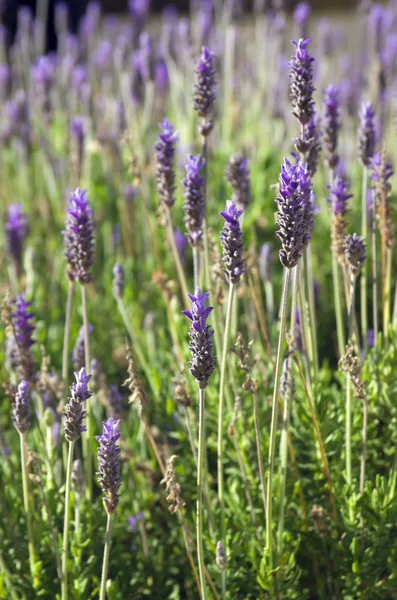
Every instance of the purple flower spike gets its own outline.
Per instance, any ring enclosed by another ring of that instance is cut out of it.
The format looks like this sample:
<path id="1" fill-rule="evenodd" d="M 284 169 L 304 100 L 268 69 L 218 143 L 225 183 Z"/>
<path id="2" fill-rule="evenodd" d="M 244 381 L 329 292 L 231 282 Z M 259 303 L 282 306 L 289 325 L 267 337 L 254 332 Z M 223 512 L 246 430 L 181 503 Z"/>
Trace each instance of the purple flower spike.
<path id="1" fill-rule="evenodd" d="M 88 383 L 92 375 L 86 375 L 86 371 L 85 368 L 81 368 L 79 372 L 75 372 L 76 382 L 70 387 L 71 395 L 64 409 L 64 427 L 66 439 L 70 442 L 74 442 L 78 440 L 83 432 L 87 430 L 83 423 L 86 413 L 86 412 L 83 408 L 83 403 L 91 397 L 91 393 L 88 389 Z"/>
<path id="2" fill-rule="evenodd" d="M 319 115 L 315 112 L 309 122 L 304 129 L 304 141 L 305 147 L 301 149 L 297 146 L 298 151 L 303 152 L 307 152 L 306 157 L 307 163 L 312 179 L 317 171 L 320 154 L 322 148 L 321 143 L 322 133 Z"/>
<path id="3" fill-rule="evenodd" d="M 89 203 L 87 190 L 81 190 L 77 188 L 70 198 L 64 239 L 65 255 L 67 263 L 67 275 L 71 281 L 76 281 L 82 284 L 89 283 L 92 279 L 91 269 L 94 261 L 94 241 L 92 215 L 92 210 Z"/>
<path id="4" fill-rule="evenodd" d="M 24 296 L 17 296 L 13 303 L 15 309 L 12 315 L 14 336 L 11 340 L 10 346 L 7 345 L 7 352 L 12 354 L 12 358 L 8 357 L 8 361 L 18 373 L 22 377 L 30 382 L 36 373 L 36 365 L 33 359 L 31 348 L 35 342 L 32 337 L 36 327 L 30 322 L 34 317 L 33 313 L 28 312 L 29 308 L 34 303 L 26 301 Z"/>
<path id="5" fill-rule="evenodd" d="M 108 399 L 111 412 L 112 416 L 117 419 L 121 418 L 124 412 L 124 398 L 122 394 L 121 394 L 117 385 L 114 384 L 109 386 L 108 393 Z"/>
<path id="6" fill-rule="evenodd" d="M 379 228 L 382 238 L 386 244 L 390 250 L 394 245 L 395 241 L 394 208 L 391 202 L 391 185 L 389 180 L 393 176 L 394 172 L 391 164 L 387 163 L 384 151 L 374 155 L 370 162 L 370 166 L 372 171 L 371 177 L 373 182 L 373 201 L 375 214 L 378 218 Z"/>
<path id="7" fill-rule="evenodd" d="M 113 293 L 116 299 L 122 299 L 124 294 L 125 284 L 124 268 L 117 262 L 113 268 Z"/>
<path id="8" fill-rule="evenodd" d="M 233 195 L 232 200 L 236 203 L 238 207 L 246 208 L 249 204 L 251 200 L 251 191 L 250 180 L 249 161 L 242 154 L 238 153 L 233 155 L 230 159 L 227 167 L 225 171 L 226 178 L 233 188 Z"/>
<path id="9" fill-rule="evenodd" d="M 305 248 L 310 241 L 314 223 L 313 206 L 311 199 L 312 185 L 307 164 L 298 161 L 294 164 L 285 158 L 281 168 L 279 194 L 275 199 L 278 206 L 276 217 L 276 222 L 279 227 L 276 235 L 282 243 L 282 247 L 279 253 L 280 260 L 284 267 L 291 269 L 296 266 Z"/>
<path id="10" fill-rule="evenodd" d="M 196 380 L 198 385 L 201 389 L 205 389 L 208 385 L 209 380 L 215 369 L 215 359 L 213 351 L 213 331 L 206 321 L 213 308 L 204 306 L 210 293 L 202 293 L 200 288 L 197 286 L 195 295 L 189 294 L 192 305 L 191 311 L 182 311 L 192 322 L 189 335 L 190 339 L 189 348 L 192 355 L 192 359 L 189 363 L 191 373 Z"/>
<path id="11" fill-rule="evenodd" d="M 306 49 L 311 40 L 301 38 L 298 42 L 294 41 L 295 51 L 289 63 L 290 92 L 293 114 L 299 121 L 303 125 L 307 124 L 312 118 L 314 111 L 314 106 L 313 95 L 314 91 L 313 80 L 313 66 L 314 58 L 311 57 Z"/>
<path id="12" fill-rule="evenodd" d="M 164 204 L 170 208 L 175 204 L 175 170 L 174 166 L 175 146 L 179 139 L 178 131 L 174 130 L 174 125 L 169 122 L 168 118 L 165 118 L 163 122 L 159 125 L 161 132 L 158 137 L 158 141 L 155 145 L 156 155 L 156 172 L 157 188 L 160 199 Z"/>
<path id="13" fill-rule="evenodd" d="M 14 425 L 19 432 L 23 435 L 28 430 L 30 425 L 31 403 L 30 392 L 29 394 L 30 384 L 26 380 L 22 380 L 18 387 L 17 391 L 14 398 L 12 410 L 13 410 L 13 421 Z"/>
<path id="14" fill-rule="evenodd" d="M 359 114 L 360 118 L 360 125 L 358 137 L 358 150 L 359 158 L 363 165 L 368 166 L 375 152 L 376 137 L 375 126 L 375 113 L 370 102 L 363 104 Z"/>
<path id="15" fill-rule="evenodd" d="M 98 469 L 97 476 L 104 495 L 103 503 L 108 514 L 114 513 L 119 503 L 119 496 L 118 492 L 121 484 L 120 469 L 120 461 L 119 459 L 120 449 L 117 445 L 117 441 L 119 440 L 121 433 L 117 426 L 121 422 L 110 417 L 107 421 L 103 423 L 103 436 L 95 436 L 99 443 L 98 454 Z"/>
<path id="16" fill-rule="evenodd" d="M 200 173 L 205 166 L 205 162 L 201 160 L 201 154 L 194 156 L 189 154 L 185 165 L 186 171 L 186 176 L 183 181 L 185 192 L 184 196 L 185 200 L 184 211 L 186 215 L 184 219 L 186 226 L 189 244 L 193 247 L 202 247 L 202 241 L 203 231 L 202 229 L 205 212 L 204 189 L 205 180 Z"/>
<path id="17" fill-rule="evenodd" d="M 339 156 L 337 152 L 337 148 L 340 123 L 340 113 L 339 109 L 340 105 L 340 90 L 331 84 L 324 90 L 324 97 L 323 101 L 324 107 L 324 119 L 323 123 L 324 129 L 324 144 L 326 155 L 326 163 L 330 169 L 335 169 L 339 161 Z"/>
<path id="18" fill-rule="evenodd" d="M 196 76 L 196 82 L 194 86 L 193 99 L 193 105 L 194 109 L 203 120 L 205 122 L 201 125 L 200 132 L 203 136 L 208 136 L 213 128 L 213 109 L 216 96 L 216 81 L 215 58 L 215 54 L 204 46 L 201 54 L 197 61 L 195 70 Z"/>
<path id="19" fill-rule="evenodd" d="M 21 204 L 14 203 L 9 206 L 6 212 L 6 223 L 5 228 L 7 248 L 8 253 L 16 268 L 18 276 L 22 271 L 22 262 L 24 245 L 28 232 L 28 225 L 27 216 L 23 213 Z"/>
<path id="20" fill-rule="evenodd" d="M 349 182 L 346 177 L 337 176 L 334 181 L 332 186 L 327 186 L 330 191 L 330 196 L 327 201 L 331 204 L 332 212 L 338 215 L 345 216 L 348 211 L 347 205 L 350 198 L 352 198 L 352 194 L 349 193 Z"/>
<path id="21" fill-rule="evenodd" d="M 243 235 L 239 221 L 239 217 L 244 213 L 243 209 L 239 210 L 233 201 L 226 201 L 226 210 L 220 213 L 225 220 L 224 229 L 221 234 L 221 241 L 223 248 L 223 256 L 222 260 L 225 267 L 224 271 L 229 282 L 235 284 L 239 282 L 245 269 L 244 250 Z"/>
<path id="22" fill-rule="evenodd" d="M 344 247 L 346 261 L 350 268 L 351 273 L 355 277 L 357 277 L 360 271 L 361 267 L 364 262 L 366 258 L 366 244 L 364 238 L 355 234 L 351 235 L 347 235 L 345 238 Z"/>

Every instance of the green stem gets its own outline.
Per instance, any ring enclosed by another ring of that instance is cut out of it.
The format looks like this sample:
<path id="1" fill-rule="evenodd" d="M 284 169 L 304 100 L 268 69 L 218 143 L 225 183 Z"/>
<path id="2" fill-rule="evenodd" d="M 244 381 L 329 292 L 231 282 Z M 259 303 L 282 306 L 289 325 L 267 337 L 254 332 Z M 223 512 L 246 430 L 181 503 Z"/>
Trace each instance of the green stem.
<path id="1" fill-rule="evenodd" d="M 68 378 L 69 356 L 69 347 L 70 337 L 71 319 L 72 307 L 74 288 L 74 283 L 71 281 L 69 281 L 68 286 L 68 292 L 66 310 L 65 324 L 64 335 L 63 352 L 62 371 L 62 376 L 64 393 L 65 395 L 68 388 Z"/>
<path id="2" fill-rule="evenodd" d="M 204 389 L 199 388 L 199 416 L 198 439 L 198 454 L 197 477 L 197 519 L 196 523 L 197 533 L 197 557 L 198 561 L 201 595 L 201 600 L 207 600 L 207 594 L 204 567 L 203 542 L 202 506 L 203 492 L 204 451 L 204 415 L 205 393 Z"/>
<path id="3" fill-rule="evenodd" d="M 107 522 L 105 543 L 104 550 L 102 571 L 101 584 L 99 600 L 106 600 L 106 586 L 108 570 L 110 551 L 111 541 L 112 519 L 113 514 L 107 513 Z"/>
<path id="4" fill-rule="evenodd" d="M 225 546 L 225 514 L 224 491 L 223 462 L 223 442 L 224 420 L 224 401 L 225 383 L 228 349 L 234 292 L 234 284 L 230 283 L 227 304 L 225 326 L 223 340 L 222 358 L 221 362 L 220 371 L 219 404 L 218 411 L 218 439 L 217 448 L 218 470 L 218 492 L 220 511 L 220 539 Z"/>
<path id="5" fill-rule="evenodd" d="M 377 250 L 376 227 L 376 220 L 374 215 L 373 219 L 372 230 L 372 261 L 373 269 L 372 267 L 373 285 L 373 318 L 374 340 L 375 347 L 377 347 L 377 343 L 379 330 L 378 317 L 378 288 L 377 265 Z"/>
<path id="6" fill-rule="evenodd" d="M 168 235 L 172 253 L 181 291 L 183 296 L 183 302 L 187 308 L 188 306 L 188 290 L 185 275 L 176 243 L 175 238 L 173 227 L 171 214 L 170 209 L 166 206 L 166 215 L 167 219 Z"/>
<path id="7" fill-rule="evenodd" d="M 309 244 L 305 251 L 304 260 L 305 273 L 307 292 L 308 299 L 309 317 L 310 337 L 310 341 L 312 349 L 313 359 L 313 370 L 314 368 L 313 377 L 314 383 L 316 385 L 318 369 L 318 356 L 317 333 L 316 316 L 315 312 L 314 291 L 311 245 Z"/>
<path id="8" fill-rule="evenodd" d="M 366 396 L 363 399 L 363 414 L 362 437 L 362 449 L 360 471 L 360 493 L 363 494 L 365 486 L 366 465 L 367 445 L 368 416 L 368 402 Z"/>
<path id="9" fill-rule="evenodd" d="M 368 348 L 368 303 L 367 296 L 368 274 L 368 265 L 366 260 L 362 266 L 361 283 L 361 328 L 365 351 L 367 354 Z M 361 215 L 362 219 L 362 235 L 368 248 L 368 220 L 367 197 L 368 175 L 367 167 L 363 166 L 362 198 L 362 211 Z"/>
<path id="10" fill-rule="evenodd" d="M 197 246 L 193 246 L 193 260 L 194 280 L 194 290 L 196 290 L 199 285 L 199 254 Z"/>
<path id="11" fill-rule="evenodd" d="M 345 342 L 343 328 L 343 323 L 340 282 L 337 259 L 334 252 L 332 252 L 333 281 L 334 293 L 335 314 L 336 318 L 337 332 L 338 345 L 339 357 L 343 357 L 345 350 Z"/>
<path id="12" fill-rule="evenodd" d="M 87 399 L 86 408 L 87 435 L 83 437 L 83 450 L 85 450 L 86 482 L 86 491 L 88 500 L 92 502 L 92 470 L 93 462 L 92 451 L 93 429 L 93 417 L 92 402 Z M 88 312 L 86 287 L 81 285 L 83 319 L 84 338 L 85 362 L 86 375 L 90 375 L 90 367 L 91 363 L 90 358 L 89 333 Z"/>
<path id="13" fill-rule="evenodd" d="M 385 286 L 385 290 L 383 312 L 383 333 L 386 341 L 388 337 L 388 331 L 390 320 L 390 306 L 391 284 L 392 256 L 392 250 L 389 248 L 387 248 L 386 253 L 386 263 Z"/>
<path id="14" fill-rule="evenodd" d="M 272 501 L 273 479 L 275 456 L 275 448 L 277 428 L 278 401 L 279 399 L 280 381 L 282 370 L 282 363 L 284 347 L 289 294 L 291 278 L 291 270 L 287 269 L 285 275 L 280 318 L 280 325 L 278 345 L 276 360 L 276 366 L 272 405 L 272 411 L 270 433 L 268 463 L 267 494 L 266 519 L 266 552 L 268 559 L 268 564 L 271 572 L 273 568 L 272 520 Z"/>
<path id="15" fill-rule="evenodd" d="M 284 526 L 285 504 L 285 494 L 287 474 L 288 456 L 288 439 L 290 416 L 291 411 L 292 391 L 293 363 L 291 359 L 288 359 L 287 393 L 284 399 L 284 407 L 283 422 L 280 445 L 280 493 L 279 504 L 278 541 L 279 550 L 281 551 L 282 545 Z M 299 275 L 299 262 L 293 270 L 292 279 L 292 299 L 291 318 L 290 335 L 293 345 L 295 340 L 296 318 L 297 298 Z"/>
<path id="16" fill-rule="evenodd" d="M 258 397 L 257 390 L 253 388 L 253 397 L 254 419 L 256 441 L 257 451 L 257 455 L 259 472 L 259 476 L 261 484 L 262 497 L 263 503 L 264 511 L 266 514 L 266 490 L 264 472 L 264 468 L 262 452 L 262 448 L 260 428 L 260 424 L 258 408 Z"/>
<path id="17" fill-rule="evenodd" d="M 67 600 L 68 596 L 68 589 L 67 584 L 68 578 L 67 565 L 68 557 L 69 537 L 70 515 L 70 501 L 71 479 L 73 460 L 73 451 L 75 442 L 69 442 L 68 460 L 67 465 L 66 477 L 65 500 L 64 526 L 63 537 L 62 560 L 62 600 Z"/>
<path id="18" fill-rule="evenodd" d="M 26 433 L 20 433 L 21 466 L 22 472 L 23 496 L 25 514 L 27 527 L 28 543 L 30 569 L 32 580 L 34 580 L 36 558 L 36 554 L 34 541 L 32 521 L 32 515 L 30 507 L 30 497 L 29 482 L 27 464 L 27 452 Z"/>
<path id="19" fill-rule="evenodd" d="M 350 374 L 347 372 L 346 391 L 346 473 L 348 486 L 352 484 L 352 468 L 351 445 L 351 420 L 352 416 L 351 407 L 351 381 Z M 350 275 L 350 303 L 348 319 L 348 343 L 350 343 L 353 335 L 354 314 L 355 296 L 355 287 L 356 279 L 352 272 Z"/>

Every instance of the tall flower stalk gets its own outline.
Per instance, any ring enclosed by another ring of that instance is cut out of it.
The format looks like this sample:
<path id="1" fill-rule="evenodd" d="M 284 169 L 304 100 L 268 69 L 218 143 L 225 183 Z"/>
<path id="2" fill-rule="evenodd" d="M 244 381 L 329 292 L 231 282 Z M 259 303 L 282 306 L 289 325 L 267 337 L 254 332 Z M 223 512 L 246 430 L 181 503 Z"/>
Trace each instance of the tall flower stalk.
<path id="1" fill-rule="evenodd" d="M 375 151 L 376 132 L 375 131 L 375 114 L 371 103 L 366 103 L 361 107 L 360 114 L 360 127 L 358 135 L 358 156 L 363 168 L 362 194 L 361 217 L 361 233 L 367 245 L 369 244 L 368 217 L 367 195 L 368 191 L 368 169 Z M 368 280 L 368 273 L 369 273 L 367 261 L 366 260 L 362 268 L 361 283 L 361 329 L 365 349 L 368 350 L 368 300 L 367 296 Z"/>
<path id="2" fill-rule="evenodd" d="M 120 449 L 117 445 L 121 433 L 117 426 L 121 422 L 110 417 L 107 421 L 103 423 L 103 434 L 95 437 L 99 441 L 98 456 L 98 469 L 97 476 L 104 496 L 103 502 L 107 515 L 107 521 L 102 570 L 100 593 L 99 600 L 106 600 L 106 586 L 110 553 L 112 522 L 113 515 L 117 508 L 119 501 L 119 496 L 118 492 L 121 484 L 119 457 Z"/>
<path id="3" fill-rule="evenodd" d="M 204 448 L 205 389 L 208 385 L 211 376 L 215 369 L 215 359 L 213 349 L 213 329 L 205 322 L 214 308 L 205 306 L 210 293 L 202 293 L 198 286 L 194 295 L 188 294 L 192 304 L 192 308 L 182 312 L 191 320 L 190 339 L 189 348 L 193 359 L 189 363 L 191 373 L 196 380 L 198 386 L 199 398 L 198 450 L 197 455 L 197 519 L 196 523 L 197 533 L 197 552 L 201 593 L 202 600 L 207 600 L 207 594 L 205 578 L 205 572 L 203 542 L 202 508 L 203 494 Z"/>
<path id="4" fill-rule="evenodd" d="M 62 600 L 67 600 L 68 596 L 68 571 L 67 567 L 69 543 L 70 515 L 70 497 L 72 473 L 74 446 L 81 436 L 87 429 L 83 423 L 86 416 L 86 412 L 83 407 L 85 402 L 90 398 L 91 393 L 88 389 L 88 383 L 91 377 L 84 367 L 77 373 L 75 373 L 76 382 L 70 387 L 71 395 L 64 409 L 64 425 L 65 437 L 69 444 L 66 476 L 64 524 L 62 554 Z"/>
<path id="5" fill-rule="evenodd" d="M 218 444 L 217 448 L 218 470 L 218 493 L 220 508 L 220 541 L 225 545 L 226 526 L 225 517 L 223 454 L 224 412 L 224 398 L 227 358 L 235 289 L 236 285 L 240 280 L 245 269 L 243 236 L 239 221 L 239 217 L 243 214 L 243 210 L 239 210 L 233 201 L 227 201 L 225 211 L 220 213 L 225 220 L 224 230 L 221 235 L 221 240 L 223 248 L 223 259 L 224 269 L 229 286 L 223 341 L 223 345 L 220 372 L 220 380 L 218 414 Z M 226 590 L 226 570 L 222 570 L 222 594 L 225 598 Z"/>
<path id="6" fill-rule="evenodd" d="M 350 293 L 349 294 L 350 304 L 348 314 L 348 336 L 347 334 L 348 345 L 350 345 L 352 340 L 354 319 L 355 293 L 357 278 L 364 263 L 366 258 L 366 247 L 364 238 L 353 234 L 345 237 L 344 246 L 345 257 L 349 272 Z M 352 468 L 351 445 L 351 384 L 350 375 L 347 373 L 346 408 L 346 470 L 347 482 L 350 486 L 352 483 Z"/>
<path id="7" fill-rule="evenodd" d="M 23 498 L 28 538 L 29 560 L 31 576 L 33 581 L 35 575 L 36 553 L 32 521 L 32 511 L 30 497 L 29 475 L 27 464 L 27 439 L 26 441 L 27 432 L 30 426 L 31 404 L 30 385 L 26 380 L 22 380 L 19 384 L 13 399 L 13 423 L 20 436 L 21 465 L 23 489 Z"/>
<path id="8" fill-rule="evenodd" d="M 84 336 L 85 354 L 85 364 L 86 374 L 89 375 L 90 371 L 89 328 L 86 285 L 92 281 L 92 268 L 94 261 L 94 241 L 92 211 L 89 203 L 87 190 L 78 189 L 70 196 L 64 239 L 65 256 L 67 264 L 67 274 L 70 282 L 80 284 L 81 291 Z M 87 490 L 87 497 L 92 500 L 92 450 L 91 441 L 93 433 L 93 417 L 91 403 L 87 403 L 87 438 L 83 446 L 86 460 Z M 64 358 L 68 348 L 67 340 L 68 340 L 70 325 L 70 313 L 73 290 L 69 287 L 68 302 L 64 348 Z M 64 361 L 64 368 L 63 377 L 67 379 L 67 366 Z"/>
<path id="9" fill-rule="evenodd" d="M 278 403 L 284 348 L 289 295 L 292 269 L 296 267 L 310 239 L 313 223 L 313 217 L 312 204 L 310 199 L 311 191 L 310 175 L 306 165 L 299 161 L 292 163 L 286 158 L 281 168 L 279 193 L 276 198 L 277 208 L 276 221 L 279 228 L 277 234 L 282 246 L 279 252 L 279 258 L 285 270 L 284 284 L 280 314 L 280 324 L 272 405 L 268 463 L 266 522 L 266 548 L 264 558 L 264 563 L 272 573 L 274 567 L 272 502 L 273 490 L 273 479 L 277 425 Z"/>

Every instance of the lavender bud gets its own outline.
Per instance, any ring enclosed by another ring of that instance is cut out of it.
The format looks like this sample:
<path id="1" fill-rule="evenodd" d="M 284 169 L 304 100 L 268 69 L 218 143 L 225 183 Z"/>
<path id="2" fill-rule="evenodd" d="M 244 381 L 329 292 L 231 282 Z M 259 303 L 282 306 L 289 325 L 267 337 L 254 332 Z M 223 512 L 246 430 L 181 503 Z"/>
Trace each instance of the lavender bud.
<path id="1" fill-rule="evenodd" d="M 314 221 L 311 197 L 312 186 L 307 164 L 299 162 L 292 164 L 286 157 L 281 168 L 279 194 L 275 200 L 278 207 L 276 218 L 276 222 L 279 228 L 276 234 L 282 243 L 282 247 L 279 253 L 280 260 L 284 267 L 291 269 L 297 264 L 311 238 Z"/>
<path id="2" fill-rule="evenodd" d="M 261 278 L 265 283 L 271 281 L 272 277 L 272 269 L 273 271 L 272 262 L 272 254 L 271 247 L 269 243 L 265 243 L 262 247 L 260 252 L 259 261 L 259 271 Z"/>
<path id="3" fill-rule="evenodd" d="M 18 276 L 22 271 L 22 262 L 24 245 L 28 232 L 28 223 L 27 216 L 22 211 L 22 204 L 12 203 L 14 204 L 10 204 L 6 212 L 6 222 L 5 229 L 7 249 L 9 256 L 16 268 Z"/>
<path id="4" fill-rule="evenodd" d="M 155 145 L 156 155 L 156 172 L 157 188 L 160 199 L 164 204 L 170 208 L 175 204 L 175 171 L 174 167 L 175 145 L 179 139 L 177 131 L 174 131 L 174 125 L 170 123 L 166 117 L 160 125 L 161 131 L 158 137 L 158 141 Z"/>
<path id="5" fill-rule="evenodd" d="M 346 261 L 350 268 L 350 271 L 354 277 L 357 277 L 360 271 L 361 267 L 364 262 L 366 258 L 366 246 L 364 238 L 354 233 L 353 235 L 346 235 L 344 243 L 344 248 Z"/>
<path id="6" fill-rule="evenodd" d="M 201 389 L 205 389 L 208 385 L 209 380 L 215 369 L 215 359 L 213 349 L 213 331 L 206 321 L 209 315 L 212 311 L 214 307 L 204 307 L 210 293 L 202 293 L 200 288 L 196 287 L 195 295 L 189 294 L 189 297 L 192 302 L 192 307 L 191 311 L 182 311 L 192 322 L 189 335 L 190 339 L 189 348 L 192 355 L 192 359 L 189 363 L 191 373 L 196 380 L 198 385 Z"/>
<path id="7" fill-rule="evenodd" d="M 81 368 L 85 367 L 85 342 L 84 327 L 82 326 L 79 331 L 79 333 L 75 343 L 72 354 L 72 360 L 75 371 L 80 371 Z M 88 326 L 89 332 L 89 337 L 93 331 L 93 327 L 90 323 Z"/>
<path id="8" fill-rule="evenodd" d="M 113 293 L 116 299 L 122 299 L 124 294 L 125 285 L 124 270 L 122 266 L 117 262 L 113 268 Z"/>
<path id="9" fill-rule="evenodd" d="M 229 282 L 235 284 L 239 282 L 245 269 L 244 251 L 243 234 L 239 222 L 239 218 L 244 211 L 237 209 L 236 204 L 232 201 L 226 201 L 226 210 L 220 213 L 225 220 L 224 228 L 221 234 L 221 241 L 223 248 L 223 256 L 222 260 L 225 268 L 224 271 Z"/>
<path id="10" fill-rule="evenodd" d="M 376 135 L 375 130 L 375 125 L 374 121 L 375 117 L 375 113 L 370 102 L 362 105 L 359 115 L 360 117 L 360 126 L 358 136 L 358 150 L 359 158 L 363 165 L 368 166 L 375 152 Z"/>
<path id="11" fill-rule="evenodd" d="M 185 200 L 184 211 L 186 215 L 184 219 L 186 226 L 189 244 L 193 247 L 202 247 L 202 242 L 203 231 L 202 229 L 205 212 L 204 189 L 205 179 L 199 174 L 205 165 L 205 161 L 201 161 L 201 154 L 194 156 L 189 154 L 185 165 L 186 171 L 186 176 L 183 180 L 183 184 L 185 189 Z"/>
<path id="12" fill-rule="evenodd" d="M 119 390 L 117 385 L 110 385 L 108 391 L 108 400 L 111 411 L 112 416 L 117 419 L 121 418 L 124 412 L 124 399 L 122 395 Z"/>
<path id="13" fill-rule="evenodd" d="M 80 459 L 76 459 L 73 464 L 72 476 L 71 477 L 72 485 L 73 489 L 78 496 L 83 496 L 85 489 L 85 479 L 82 461 Z"/>
<path id="14" fill-rule="evenodd" d="M 314 106 L 313 95 L 314 91 L 313 80 L 313 65 L 314 59 L 308 53 L 306 49 L 311 40 L 301 38 L 298 42 L 294 41 L 292 42 L 295 46 L 295 51 L 289 63 L 290 94 L 293 111 L 293 115 L 297 118 L 302 126 L 310 121 L 314 112 Z"/>
<path id="15" fill-rule="evenodd" d="M 98 455 L 98 469 L 97 476 L 104 495 L 104 506 L 108 514 L 114 513 L 119 503 L 119 497 L 118 493 L 121 483 L 119 457 L 120 449 L 116 444 L 119 439 L 121 434 L 117 426 L 121 422 L 110 417 L 107 421 L 103 423 L 103 436 L 95 436 L 99 442 Z"/>
<path id="16" fill-rule="evenodd" d="M 195 70 L 196 78 L 193 94 L 193 105 L 194 109 L 203 120 L 204 122 L 201 126 L 200 133 L 204 136 L 208 136 L 213 128 L 213 109 L 216 96 L 216 82 L 215 59 L 215 54 L 210 51 L 207 47 L 203 46 L 201 54 L 197 61 Z"/>
<path id="17" fill-rule="evenodd" d="M 81 284 L 89 283 L 92 279 L 92 275 L 91 271 L 94 260 L 94 241 L 92 215 L 92 211 L 87 196 L 87 190 L 81 190 L 77 188 L 70 198 L 64 238 L 65 255 L 67 264 L 67 274 L 70 280 L 79 282 Z"/>
<path id="18" fill-rule="evenodd" d="M 218 541 L 216 547 L 216 563 L 218 567 L 221 572 L 225 572 L 227 569 L 227 556 L 226 551 L 222 542 L 223 541 Z"/>
<path id="19" fill-rule="evenodd" d="M 243 155 L 238 153 L 233 155 L 230 159 L 227 167 L 225 171 L 226 178 L 233 188 L 233 193 L 232 200 L 237 204 L 238 208 L 246 208 L 251 201 L 251 190 L 250 181 L 249 162 Z"/>
<path id="20" fill-rule="evenodd" d="M 19 432 L 23 435 L 28 430 L 30 425 L 31 403 L 31 399 L 29 391 L 30 385 L 26 380 L 22 380 L 18 387 L 17 391 L 15 395 L 12 408 L 13 412 L 13 421 L 14 425 Z"/>
<path id="21" fill-rule="evenodd" d="M 32 337 L 36 327 L 30 322 L 34 318 L 34 314 L 28 312 L 29 307 L 34 303 L 25 301 L 24 295 L 21 296 L 17 296 L 13 303 L 15 310 L 12 314 L 13 329 L 15 337 L 15 343 L 14 350 L 17 352 L 15 357 L 17 365 L 16 371 L 27 380 L 31 381 L 36 371 L 36 365 L 32 356 L 31 348 L 35 342 Z"/>
<path id="22" fill-rule="evenodd" d="M 335 169 L 339 161 L 339 156 L 337 152 L 338 139 L 340 124 L 340 113 L 339 109 L 340 103 L 340 90 L 331 84 L 324 90 L 324 95 L 323 102 L 325 107 L 323 125 L 324 123 L 324 144 L 326 155 L 326 164 L 331 169 Z"/>
<path id="23" fill-rule="evenodd" d="M 75 373 L 76 382 L 70 387 L 71 395 L 68 399 L 68 402 L 64 408 L 64 427 L 66 439 L 70 442 L 74 442 L 78 440 L 83 432 L 87 430 L 83 423 L 86 413 L 86 412 L 83 408 L 83 403 L 91 397 L 91 393 L 88 389 L 88 383 L 92 375 L 86 375 L 86 369 L 81 367 L 80 371 Z"/>

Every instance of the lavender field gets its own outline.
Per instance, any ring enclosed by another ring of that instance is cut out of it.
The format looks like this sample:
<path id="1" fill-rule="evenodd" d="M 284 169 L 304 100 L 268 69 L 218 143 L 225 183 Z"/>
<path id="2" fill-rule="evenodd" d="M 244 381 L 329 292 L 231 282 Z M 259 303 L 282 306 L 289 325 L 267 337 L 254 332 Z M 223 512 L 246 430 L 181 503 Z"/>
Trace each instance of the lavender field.
<path id="1" fill-rule="evenodd" d="M 130 0 L 124 17 L 102 16 L 99 4 L 90 3 L 75 35 L 69 30 L 67 5 L 59 3 L 55 13 L 58 51 L 46 53 L 44 13 L 20 9 L 15 42 L 0 28 L 0 189 L 3 223 L 0 229 L 1 356 L 0 455 L 0 599 L 116 600 L 397 599 L 397 287 L 395 246 L 397 137 L 397 4 L 363 3 L 346 19 L 315 15 L 305 1 L 288 13 L 282 1 L 256 2 L 248 15 L 237 1 L 194 0 L 189 14 L 179 14 L 173 6 L 154 16 L 148 0 Z"/>

